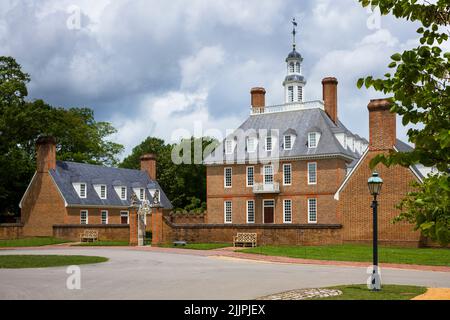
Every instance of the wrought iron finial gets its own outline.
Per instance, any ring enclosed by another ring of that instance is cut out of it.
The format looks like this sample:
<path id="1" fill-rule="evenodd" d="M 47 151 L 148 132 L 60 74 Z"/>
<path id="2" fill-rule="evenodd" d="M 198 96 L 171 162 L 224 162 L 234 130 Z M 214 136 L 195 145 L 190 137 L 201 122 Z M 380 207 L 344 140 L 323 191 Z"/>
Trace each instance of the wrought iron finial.
<path id="1" fill-rule="evenodd" d="M 293 49 L 295 52 L 296 48 L 296 29 L 298 25 L 298 23 L 296 21 L 295 16 L 292 21 L 293 27 L 293 32 L 292 30 L 293 38 Z"/>

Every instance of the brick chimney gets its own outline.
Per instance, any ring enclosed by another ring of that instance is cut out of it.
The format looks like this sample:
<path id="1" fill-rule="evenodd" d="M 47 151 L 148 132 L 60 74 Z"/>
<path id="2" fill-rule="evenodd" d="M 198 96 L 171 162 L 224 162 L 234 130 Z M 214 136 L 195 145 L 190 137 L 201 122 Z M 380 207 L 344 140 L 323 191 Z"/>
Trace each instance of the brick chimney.
<path id="1" fill-rule="evenodd" d="M 251 88 L 251 101 L 252 111 L 255 113 L 263 113 L 265 106 L 265 98 L 266 90 L 261 87 Z"/>
<path id="2" fill-rule="evenodd" d="M 369 114 L 369 121 L 370 139 L 369 146 L 370 150 L 391 150 L 396 143 L 396 114 L 390 112 L 391 102 L 386 99 L 374 99 L 376 100 L 371 100 L 368 106 Z"/>
<path id="3" fill-rule="evenodd" d="M 141 164 L 141 171 L 146 171 L 152 180 L 156 180 L 156 156 L 153 154 L 146 154 L 140 157 Z"/>
<path id="4" fill-rule="evenodd" d="M 338 116 L 338 112 L 337 107 L 338 109 L 337 92 L 338 80 L 333 77 L 327 77 L 322 80 L 323 90 L 323 98 L 326 112 L 333 122 L 337 124 Z"/>
<path id="5" fill-rule="evenodd" d="M 37 173 L 47 173 L 51 169 L 56 169 L 56 138 L 49 136 L 43 136 L 38 138 L 36 142 L 37 162 Z"/>

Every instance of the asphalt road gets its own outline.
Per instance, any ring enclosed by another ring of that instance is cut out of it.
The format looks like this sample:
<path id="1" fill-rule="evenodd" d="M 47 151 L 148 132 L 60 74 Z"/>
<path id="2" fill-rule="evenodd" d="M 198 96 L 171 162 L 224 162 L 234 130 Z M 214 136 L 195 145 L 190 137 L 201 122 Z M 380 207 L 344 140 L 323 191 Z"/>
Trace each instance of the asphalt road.
<path id="1" fill-rule="evenodd" d="M 260 262 L 193 255 L 117 249 L 73 248 L 69 249 L 50 249 L 10 251 L 0 251 L 0 255 L 11 254 L 58 254 L 95 255 L 111 258 L 107 263 L 81 266 L 81 290 L 68 290 L 66 284 L 67 278 L 66 267 L 34 269 L 0 269 L 0 299 L 159 299 L 230 300 L 253 299 L 267 295 L 295 289 L 321 287 L 346 284 L 355 284 L 366 283 L 366 268 L 264 263 Z M 391 269 L 383 269 L 382 278 L 384 284 L 407 284 L 431 287 L 450 287 L 450 273 Z"/>

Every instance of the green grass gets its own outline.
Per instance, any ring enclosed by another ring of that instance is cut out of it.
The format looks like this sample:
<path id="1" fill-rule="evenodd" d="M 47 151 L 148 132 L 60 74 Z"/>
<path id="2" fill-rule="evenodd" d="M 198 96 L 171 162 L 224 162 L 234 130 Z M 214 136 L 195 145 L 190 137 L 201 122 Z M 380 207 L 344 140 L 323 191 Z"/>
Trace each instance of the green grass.
<path id="1" fill-rule="evenodd" d="M 85 242 L 71 245 L 74 246 L 128 246 L 130 242 L 126 241 L 97 241 L 95 242 Z"/>
<path id="2" fill-rule="evenodd" d="M 377 292 L 373 292 L 368 289 L 366 285 L 350 285 L 346 286 L 339 286 L 328 288 L 329 289 L 336 289 L 340 290 L 344 293 L 339 296 L 324 298 L 315 298 L 312 300 L 410 300 L 415 297 L 425 293 L 427 289 L 423 287 L 412 286 L 394 285 L 383 285 L 381 291 Z"/>
<path id="3" fill-rule="evenodd" d="M 109 260 L 103 257 L 93 256 L 80 256 L 76 255 L 72 256 L 62 255 L 0 255 L 0 269 L 5 268 L 9 269 L 16 268 L 37 268 L 52 267 L 74 265 L 78 265 L 98 263 L 105 262 Z"/>
<path id="4" fill-rule="evenodd" d="M 0 247 L 25 247 L 44 246 L 48 245 L 59 244 L 69 242 L 69 241 L 58 239 L 51 237 L 35 237 L 33 238 L 27 238 L 11 240 L 0 240 Z"/>
<path id="5" fill-rule="evenodd" d="M 239 252 L 251 253 L 272 256 L 282 256 L 287 257 L 320 260 L 343 261 L 368 262 L 372 262 L 372 247 L 363 245 L 336 245 L 334 246 L 320 246 L 316 247 L 296 246 L 267 246 L 241 250 Z M 450 249 L 430 248 L 407 248 L 379 247 L 379 262 L 384 263 L 413 264 L 421 265 L 444 266 L 450 266 Z"/>
<path id="6" fill-rule="evenodd" d="M 172 245 L 163 245 L 163 247 L 176 248 L 186 249 L 199 250 L 211 250 L 228 247 L 232 246 L 231 244 L 227 243 L 200 243 L 198 244 L 188 244 L 184 246 L 179 246 L 181 245 L 176 246 Z"/>

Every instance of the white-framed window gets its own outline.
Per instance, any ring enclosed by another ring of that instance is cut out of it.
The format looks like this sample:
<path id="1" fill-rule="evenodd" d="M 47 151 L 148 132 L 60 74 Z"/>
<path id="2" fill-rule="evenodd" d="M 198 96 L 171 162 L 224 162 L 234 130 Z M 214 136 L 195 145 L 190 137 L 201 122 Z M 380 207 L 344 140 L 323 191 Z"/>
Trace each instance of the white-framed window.
<path id="1" fill-rule="evenodd" d="M 232 186 L 232 168 L 229 167 L 224 169 L 224 187 L 227 188 L 231 188 Z"/>
<path id="2" fill-rule="evenodd" d="M 80 198 L 87 198 L 87 187 L 86 183 L 80 183 L 79 187 L 80 189 L 78 190 L 80 190 L 79 194 Z"/>
<path id="3" fill-rule="evenodd" d="M 123 224 L 129 224 L 129 212 L 127 211 L 121 211 L 120 214 L 120 223 Z"/>
<path id="4" fill-rule="evenodd" d="M 271 150 L 272 152 L 273 145 L 272 140 L 272 136 L 267 136 L 266 139 L 266 151 L 270 152 Z"/>
<path id="5" fill-rule="evenodd" d="M 101 213 L 101 224 L 108 224 L 108 211 L 106 210 L 102 210 Z"/>
<path id="6" fill-rule="evenodd" d="M 126 200 L 127 198 L 127 188 L 123 186 L 121 187 L 120 188 L 120 196 L 121 200 Z"/>
<path id="7" fill-rule="evenodd" d="M 264 169 L 264 184 L 268 185 L 273 184 L 274 180 L 273 167 L 273 165 L 265 165 L 263 171 Z"/>
<path id="8" fill-rule="evenodd" d="M 315 132 L 310 132 L 308 135 L 308 147 L 311 148 L 317 148 L 317 133 Z"/>
<path id="9" fill-rule="evenodd" d="M 231 224 L 232 222 L 232 201 L 225 201 L 224 204 L 224 220 L 225 224 Z"/>
<path id="10" fill-rule="evenodd" d="M 283 184 L 286 185 L 291 185 L 292 183 L 292 165 L 290 164 L 283 164 Z"/>
<path id="11" fill-rule="evenodd" d="M 313 198 L 309 199 L 308 200 L 308 223 L 317 223 L 317 199 Z"/>
<path id="12" fill-rule="evenodd" d="M 287 199 L 283 201 L 283 222 L 286 223 L 292 223 L 292 200 L 288 199 Z"/>
<path id="13" fill-rule="evenodd" d="M 234 141 L 229 139 L 225 141 L 225 150 L 226 154 L 232 154 L 234 151 Z"/>
<path id="14" fill-rule="evenodd" d="M 315 162 L 312 162 L 308 163 L 308 183 L 309 185 L 313 185 L 317 184 L 317 163 Z"/>
<path id="15" fill-rule="evenodd" d="M 100 185 L 100 198 L 103 199 L 107 199 L 107 186 L 105 185 Z"/>
<path id="16" fill-rule="evenodd" d="M 303 88 L 302 86 L 298 86 L 298 101 L 301 102 L 303 101 Z"/>
<path id="17" fill-rule="evenodd" d="M 140 188 L 139 191 L 139 200 L 141 201 L 145 200 L 145 190 L 144 188 Z"/>
<path id="18" fill-rule="evenodd" d="M 301 73 L 301 67 L 299 62 L 297 62 L 296 65 L 296 71 L 297 73 Z"/>
<path id="19" fill-rule="evenodd" d="M 295 71 L 295 66 L 294 62 L 290 62 L 292 63 L 289 63 L 289 71 L 290 73 L 294 73 Z"/>
<path id="20" fill-rule="evenodd" d="M 247 187 L 253 187 L 254 185 L 254 167 L 252 166 L 246 168 L 246 183 Z"/>
<path id="21" fill-rule="evenodd" d="M 285 135 L 284 137 L 284 141 L 283 146 L 284 144 L 284 150 L 292 150 L 293 144 L 293 137 L 290 135 Z"/>
<path id="22" fill-rule="evenodd" d="M 289 86 L 288 89 L 288 102 L 294 102 L 294 88 L 293 86 Z"/>
<path id="23" fill-rule="evenodd" d="M 247 203 L 247 223 L 255 223 L 255 201 L 253 200 L 248 200 Z"/>
<path id="24" fill-rule="evenodd" d="M 81 210 L 80 213 L 80 224 L 85 225 L 89 224 L 88 223 L 88 211 L 86 210 Z"/>
<path id="25" fill-rule="evenodd" d="M 252 137 L 248 137 L 250 138 L 247 138 L 247 152 L 252 153 L 256 152 L 257 142 L 256 138 Z"/>

